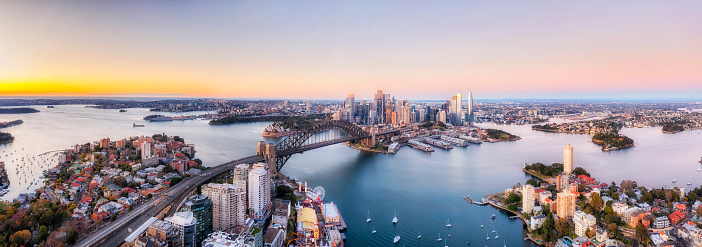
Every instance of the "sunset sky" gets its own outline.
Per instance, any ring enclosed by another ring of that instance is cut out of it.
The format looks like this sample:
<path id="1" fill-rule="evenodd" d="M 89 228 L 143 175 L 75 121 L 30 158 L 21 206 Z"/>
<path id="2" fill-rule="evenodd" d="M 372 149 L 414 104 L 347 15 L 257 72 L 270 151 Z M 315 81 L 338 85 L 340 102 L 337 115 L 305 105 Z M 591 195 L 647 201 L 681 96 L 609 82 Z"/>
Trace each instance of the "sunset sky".
<path id="1" fill-rule="evenodd" d="M 368 99 L 377 88 L 407 99 L 444 99 L 455 93 L 471 90 L 479 98 L 702 98 L 702 1 L 310 1 L 1 1 L 0 6 L 0 96 L 166 95 L 188 97 L 341 99 L 349 93 Z"/>

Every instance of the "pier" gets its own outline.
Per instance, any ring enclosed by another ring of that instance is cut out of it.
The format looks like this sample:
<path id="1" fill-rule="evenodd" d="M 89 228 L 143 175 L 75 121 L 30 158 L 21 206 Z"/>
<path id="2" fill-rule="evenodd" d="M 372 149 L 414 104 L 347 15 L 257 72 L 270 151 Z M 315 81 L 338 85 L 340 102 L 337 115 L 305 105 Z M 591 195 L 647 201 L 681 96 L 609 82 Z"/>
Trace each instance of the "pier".
<path id="1" fill-rule="evenodd" d="M 416 149 L 427 152 L 433 152 L 434 150 L 432 147 L 417 140 L 413 139 L 408 141 L 409 145 Z"/>
<path id="2" fill-rule="evenodd" d="M 453 147 L 452 145 L 446 142 L 439 140 L 438 140 L 431 138 L 424 138 L 421 140 L 425 143 L 438 147 L 445 149 L 452 149 Z"/>
<path id="3" fill-rule="evenodd" d="M 449 143 L 455 146 L 462 147 L 470 145 L 470 144 L 467 140 L 459 139 L 461 138 L 456 138 L 445 135 L 441 135 L 440 138 L 441 140 Z"/>

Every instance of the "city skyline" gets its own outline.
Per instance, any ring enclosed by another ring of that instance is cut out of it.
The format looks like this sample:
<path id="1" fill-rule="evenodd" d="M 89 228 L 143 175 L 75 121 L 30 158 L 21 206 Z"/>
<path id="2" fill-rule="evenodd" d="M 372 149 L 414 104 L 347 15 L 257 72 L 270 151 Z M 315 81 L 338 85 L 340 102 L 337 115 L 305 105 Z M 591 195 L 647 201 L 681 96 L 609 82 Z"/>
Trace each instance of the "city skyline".
<path id="1" fill-rule="evenodd" d="M 0 21 L 11 24 L 0 28 L 0 96 L 95 96 L 155 96 L 178 97 L 336 99 L 354 92 L 359 99 L 371 99 L 375 90 L 382 89 L 407 99 L 437 100 L 471 89 L 482 99 L 680 99 L 698 99 L 702 89 L 702 31 L 702 17 L 694 13 L 701 3 L 689 1 L 676 6 L 648 1 L 631 5 L 607 2 L 583 3 L 540 3 L 528 2 L 506 6 L 495 3 L 431 3 L 414 1 L 402 4 L 284 3 L 246 3 L 214 2 L 206 4 L 180 3 L 117 3 L 104 1 L 87 4 L 15 2 L 1 4 Z"/>

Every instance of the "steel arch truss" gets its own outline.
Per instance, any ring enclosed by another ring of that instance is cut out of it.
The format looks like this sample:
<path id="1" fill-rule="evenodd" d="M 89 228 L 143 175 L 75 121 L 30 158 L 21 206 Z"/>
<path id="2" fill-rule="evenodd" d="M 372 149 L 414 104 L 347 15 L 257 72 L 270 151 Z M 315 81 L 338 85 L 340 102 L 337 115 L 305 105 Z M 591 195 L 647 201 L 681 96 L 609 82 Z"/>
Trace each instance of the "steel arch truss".
<path id="1" fill-rule="evenodd" d="M 361 139 L 368 138 L 370 134 L 355 124 L 347 122 L 335 120 L 328 120 L 326 121 L 321 121 L 306 129 L 299 131 L 289 136 L 275 146 L 276 152 L 276 165 L 277 171 L 281 170 L 283 166 L 293 154 L 305 151 L 305 144 L 310 138 L 319 133 L 333 129 L 340 129 L 345 131 L 351 138 L 356 140 Z"/>

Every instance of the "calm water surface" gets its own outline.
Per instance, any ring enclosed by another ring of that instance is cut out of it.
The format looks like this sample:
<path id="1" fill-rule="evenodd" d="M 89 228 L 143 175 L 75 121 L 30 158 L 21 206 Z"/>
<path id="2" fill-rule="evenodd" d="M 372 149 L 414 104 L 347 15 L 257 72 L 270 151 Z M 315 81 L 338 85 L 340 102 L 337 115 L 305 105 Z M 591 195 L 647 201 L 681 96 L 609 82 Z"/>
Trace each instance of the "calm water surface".
<path id="1" fill-rule="evenodd" d="M 695 172 L 702 152 L 702 131 L 691 131 L 670 135 L 662 134 L 659 128 L 624 129 L 623 133 L 636 141 L 636 148 L 604 153 L 585 135 L 551 133 L 532 131 L 529 126 L 497 125 L 486 123 L 479 126 L 502 129 L 522 137 L 521 141 L 502 143 L 488 143 L 427 153 L 404 147 L 395 156 L 356 151 L 341 144 L 294 155 L 282 171 L 290 176 L 306 182 L 311 186 L 323 186 L 326 190 L 326 200 L 336 202 L 349 227 L 346 233 L 348 246 L 392 246 L 392 238 L 396 235 L 403 237 L 400 243 L 409 246 L 443 246 L 444 242 L 436 242 L 439 235 L 451 246 L 465 246 L 469 240 L 473 246 L 506 246 L 533 246 L 530 242 L 523 241 L 524 229 L 520 221 L 509 219 L 507 215 L 490 207 L 470 206 L 462 199 L 462 195 L 470 195 L 476 199 L 488 194 L 501 192 L 519 182 L 523 184 L 529 178 L 520 170 L 525 162 L 561 163 L 563 146 L 570 144 L 575 146 L 575 165 L 584 167 L 594 176 L 605 182 L 635 179 L 644 186 L 671 186 L 671 179 L 677 178 L 681 187 L 690 179 L 695 187 L 700 185 L 702 173 Z M 2 199 L 10 200 L 20 194 L 37 188 L 42 168 L 55 165 L 54 153 L 37 156 L 50 151 L 65 149 L 77 143 L 85 143 L 107 137 L 113 140 L 125 137 L 161 133 L 180 136 L 196 145 L 197 157 L 203 160 L 206 166 L 214 166 L 224 162 L 254 154 L 256 142 L 264 139 L 259 135 L 268 123 L 257 123 L 222 126 L 209 126 L 205 120 L 194 120 L 152 123 L 141 120 L 143 116 L 153 114 L 146 109 L 128 109 L 127 113 L 76 106 L 57 106 L 53 109 L 37 106 L 41 113 L 14 115 L 0 115 L 0 121 L 23 119 L 25 124 L 1 130 L 14 134 L 15 143 L 0 146 L 0 160 L 5 161 L 12 184 L 10 193 Z M 399 223 L 394 225 L 390 222 L 396 209 Z M 133 128 L 131 123 L 146 124 L 144 128 Z M 366 224 L 366 214 L 370 211 L 372 222 Z M 490 214 L 497 214 L 497 220 L 489 221 Z M 444 227 L 448 219 L 453 224 L 451 228 Z M 498 241 L 492 232 L 493 226 L 499 236 Z M 377 234 L 370 234 L 373 227 L 377 230 Z M 489 232 L 491 240 L 484 240 Z M 267 139 L 269 143 L 280 139 Z M 486 226 L 480 229 L 481 222 Z"/>

